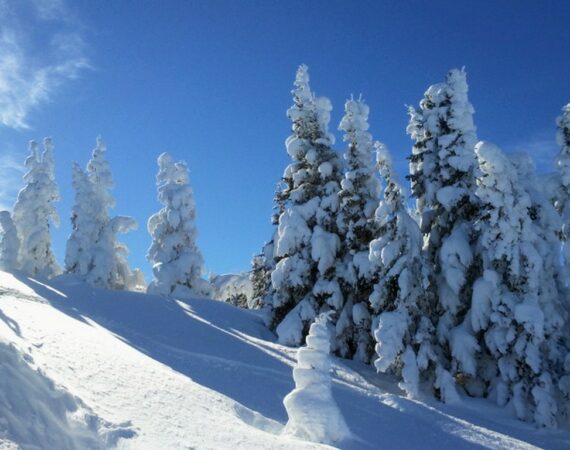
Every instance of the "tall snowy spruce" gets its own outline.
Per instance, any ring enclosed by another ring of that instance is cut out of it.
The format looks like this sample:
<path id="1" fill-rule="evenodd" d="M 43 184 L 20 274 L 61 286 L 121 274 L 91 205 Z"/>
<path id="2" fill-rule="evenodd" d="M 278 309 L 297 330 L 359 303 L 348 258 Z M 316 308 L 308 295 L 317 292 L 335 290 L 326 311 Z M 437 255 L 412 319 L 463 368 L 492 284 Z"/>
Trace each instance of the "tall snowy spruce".
<path id="1" fill-rule="evenodd" d="M 276 330 L 280 342 L 289 345 L 299 345 L 307 332 L 310 324 L 321 311 L 342 309 L 343 301 L 336 273 L 337 259 L 341 241 L 338 232 L 335 217 L 339 208 L 338 194 L 341 180 L 341 162 L 332 148 L 335 139 L 328 131 L 331 107 L 330 100 L 316 96 L 310 91 L 308 69 L 302 64 L 297 72 L 293 94 L 294 103 L 287 113 L 292 122 L 292 133 L 286 141 L 286 148 L 293 161 L 286 169 L 283 178 L 284 187 L 280 196 L 283 203 L 283 210 L 278 219 L 278 226 L 274 244 L 275 268 L 271 274 L 272 289 L 271 310 L 271 325 Z"/>
<path id="2" fill-rule="evenodd" d="M 476 227 L 480 233 L 478 245 L 484 272 L 476 282 L 473 291 L 473 301 L 470 317 L 473 330 L 483 335 L 482 345 L 491 357 L 482 359 L 482 375 L 487 384 L 488 393 L 501 405 L 510 404 L 519 419 L 532 420 L 542 426 L 554 427 L 559 408 L 557 383 L 565 357 L 562 339 L 566 316 L 559 297 L 543 287 L 554 284 L 555 275 L 542 256 L 541 248 L 545 243 L 534 219 L 533 202 L 520 179 L 514 166 L 496 146 L 482 141 L 476 148 L 482 174 L 478 181 L 477 193 L 484 205 L 476 221 Z"/>
<path id="3" fill-rule="evenodd" d="M 114 185 L 109 163 L 105 158 L 106 148 L 100 137 L 96 139 L 96 145 L 85 172 L 75 163 L 73 167 L 72 179 L 75 192 L 75 203 L 72 210 L 72 231 L 67 243 L 65 262 L 66 272 L 80 275 L 93 286 L 104 288 L 133 290 L 143 283 L 142 275 L 139 270 L 131 271 L 126 258 L 129 249 L 117 240 L 117 234 L 132 231 L 138 227 L 133 218 L 125 216 L 109 217 L 109 209 L 115 207 L 115 202 L 110 192 Z"/>
<path id="4" fill-rule="evenodd" d="M 16 228 L 13 222 L 11 215 L 9 211 L 0 211 L 0 270 L 11 271 L 18 269 L 18 256 L 20 244 Z"/>
<path id="5" fill-rule="evenodd" d="M 373 144 L 368 122 L 369 108 L 362 100 L 349 99 L 345 105 L 345 114 L 338 128 L 345 132 L 344 140 L 349 145 L 344 156 L 346 163 L 346 171 L 341 183 L 341 189 L 339 193 L 340 209 L 337 221 L 339 229 L 344 237 L 342 248 L 342 264 L 338 271 L 339 278 L 344 299 L 344 305 L 336 325 L 337 352 L 344 357 L 351 357 L 369 363 L 373 348 L 370 330 L 371 324 L 371 315 L 368 299 L 372 289 L 370 266 L 368 258 L 370 241 L 377 235 L 377 227 L 373 217 L 377 207 L 381 190 L 373 162 Z"/>
<path id="6" fill-rule="evenodd" d="M 424 292 L 424 269 L 421 252 L 422 246 L 422 237 L 418 225 L 407 211 L 405 196 L 393 173 L 391 158 L 386 147 L 380 143 L 375 143 L 378 169 L 385 184 L 382 200 L 375 213 L 375 220 L 378 237 L 371 242 L 369 256 L 374 284 L 370 299 L 370 303 L 374 317 L 372 329 L 377 343 L 376 347 L 377 359 L 373 362 L 378 371 L 395 373 L 402 381 L 401 386 L 411 396 L 417 396 L 419 391 L 420 373 L 427 371 L 435 356 L 432 345 L 434 327 L 430 319 L 434 315 L 429 311 Z"/>
<path id="7" fill-rule="evenodd" d="M 40 157 L 36 142 L 30 141 L 30 154 L 24 163 L 27 171 L 23 178 L 26 184 L 20 191 L 14 206 L 12 218 L 17 231 L 20 244 L 19 248 L 18 267 L 24 272 L 33 276 L 51 277 L 59 274 L 61 270 L 54 256 L 51 243 L 50 224 L 59 226 L 59 217 L 55 208 L 54 203 L 59 200 L 59 191 L 55 181 L 53 153 L 53 145 L 50 137 L 43 140 L 44 149 Z"/>
<path id="8" fill-rule="evenodd" d="M 432 310 L 439 349 L 437 353 L 441 364 L 437 366 L 435 386 L 439 388 L 441 398 L 454 397 L 453 378 L 474 377 L 476 368 L 466 356 L 477 352 L 478 344 L 469 325 L 468 313 L 471 302 L 472 285 L 477 275 L 479 265 L 473 250 L 474 233 L 472 222 L 479 208 L 479 201 L 475 195 L 477 164 L 474 149 L 477 139 L 472 115 L 474 110 L 468 99 L 468 89 L 465 71 L 451 70 L 447 76 L 446 82 L 429 87 L 420 103 L 419 109 L 410 108 L 410 123 L 407 130 L 415 142 L 410 160 L 410 176 L 412 193 L 416 197 L 421 229 L 424 236 L 424 248 L 427 266 L 432 268 L 427 291 L 433 306 Z"/>
<path id="9" fill-rule="evenodd" d="M 560 150 L 556 162 L 558 174 L 555 190 L 552 194 L 555 206 L 562 218 L 561 236 L 563 244 L 563 255 L 564 259 L 566 276 L 570 275 L 570 245 L 568 241 L 570 237 L 570 103 L 562 107 L 562 113 L 557 119 L 557 132 L 556 137 Z"/>
<path id="10" fill-rule="evenodd" d="M 147 228 L 153 240 L 147 254 L 147 259 L 151 262 L 153 270 L 153 281 L 148 285 L 147 293 L 163 295 L 170 295 L 186 298 L 196 296 L 206 296 L 210 294 L 211 287 L 207 281 L 201 278 L 203 270 L 203 260 L 202 255 L 196 243 L 197 232 L 195 221 L 196 215 L 193 192 L 190 184 L 187 164 L 183 161 L 175 162 L 169 154 L 164 153 L 159 156 L 157 161 L 159 168 L 157 176 L 158 198 L 164 207 L 149 218 Z"/>
<path id="11" fill-rule="evenodd" d="M 284 398 L 284 403 L 289 419 L 285 427 L 285 431 L 301 438 L 322 443 L 333 444 L 350 437 L 350 431 L 333 397 L 331 388 L 330 335 L 327 325 L 329 318 L 327 314 L 320 314 L 312 324 L 306 340 L 306 346 L 299 349 L 297 353 L 297 363 L 293 370 L 293 376 L 295 383 L 295 389 Z"/>

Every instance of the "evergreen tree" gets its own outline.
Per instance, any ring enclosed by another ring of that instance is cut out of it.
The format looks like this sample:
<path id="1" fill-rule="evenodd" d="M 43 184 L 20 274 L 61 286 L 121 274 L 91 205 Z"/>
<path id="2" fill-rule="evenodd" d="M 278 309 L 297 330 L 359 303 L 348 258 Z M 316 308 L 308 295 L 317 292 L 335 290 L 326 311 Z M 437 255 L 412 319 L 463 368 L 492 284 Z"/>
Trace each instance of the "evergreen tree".
<path id="1" fill-rule="evenodd" d="M 1 233 L 0 238 L 0 270 L 11 271 L 18 269 L 18 256 L 20 244 L 16 229 L 9 211 L 0 211 L 0 229 Z"/>
<path id="2" fill-rule="evenodd" d="M 377 230 L 373 212 L 377 209 L 380 192 L 380 183 L 376 176 L 372 156 L 372 137 L 368 130 L 369 107 L 361 100 L 350 99 L 345 103 L 345 115 L 341 121 L 339 129 L 345 132 L 344 141 L 349 144 L 344 156 L 347 168 L 339 191 L 340 209 L 337 222 L 344 239 L 342 249 L 342 266 L 339 271 L 341 286 L 345 303 L 336 326 L 337 352 L 344 357 L 353 357 L 364 362 L 369 362 L 372 351 L 372 343 L 370 331 L 371 318 L 368 300 L 372 287 L 370 269 L 368 257 L 370 241 L 376 236 Z"/>
<path id="3" fill-rule="evenodd" d="M 515 167 L 496 146 L 482 141 L 476 148 L 482 175 L 478 180 L 477 193 L 484 205 L 477 218 L 476 227 L 480 234 L 478 244 L 484 272 L 474 285 L 472 307 L 469 316 L 473 330 L 483 335 L 480 344 L 492 358 L 481 359 L 482 373 L 488 384 L 488 392 L 500 404 L 511 403 L 518 417 L 524 420 L 532 419 L 541 426 L 554 426 L 558 408 L 556 398 L 556 383 L 564 357 L 561 338 L 565 317 L 559 297 L 543 286 L 554 284 L 555 275 L 542 256 L 541 247 L 545 244 L 543 235 L 537 231 L 532 199 L 520 181 Z M 468 355 L 469 360 L 474 361 L 474 355 Z"/>
<path id="4" fill-rule="evenodd" d="M 334 138 L 327 130 L 332 106 L 327 98 L 318 98 L 310 91 L 308 69 L 303 65 L 298 68 L 293 95 L 294 104 L 287 112 L 293 123 L 292 134 L 286 141 L 287 152 L 293 160 L 283 174 L 284 188 L 280 195 L 283 202 L 283 210 L 278 219 L 278 227 L 275 242 L 275 267 L 271 275 L 273 293 L 270 307 L 272 311 L 271 324 L 278 334 L 280 342 L 291 345 L 299 345 L 310 324 L 321 310 L 339 310 L 343 305 L 342 296 L 336 275 L 337 256 L 340 248 L 340 242 L 335 217 L 339 207 L 338 194 L 341 178 L 341 166 L 338 156 L 332 149 Z"/>
<path id="5" fill-rule="evenodd" d="M 570 103 L 562 107 L 562 113 L 557 119 L 557 142 L 560 147 L 560 151 L 556 160 L 556 165 L 558 169 L 558 176 L 555 191 L 553 194 L 555 206 L 562 218 L 561 237 L 563 244 L 563 252 L 566 276 L 570 275 L 570 245 L 567 244 L 570 233 Z"/>
<path id="6" fill-rule="evenodd" d="M 59 200 L 59 191 L 55 182 L 53 152 L 53 145 L 50 138 L 44 138 L 44 150 L 40 158 L 35 141 L 30 141 L 30 154 L 25 162 L 26 172 L 24 179 L 26 186 L 19 191 L 13 212 L 13 222 L 16 227 L 20 244 L 18 265 L 22 271 L 33 276 L 51 277 L 59 274 L 61 270 L 55 259 L 51 244 L 50 223 L 59 226 L 59 217 L 53 204 Z"/>
<path id="7" fill-rule="evenodd" d="M 252 298 L 248 303 L 248 309 L 257 309 L 262 308 L 265 304 L 265 298 L 270 288 L 272 267 L 270 262 L 272 258 L 272 251 L 270 255 L 266 255 L 265 252 L 268 248 L 267 244 L 263 247 L 264 252 L 253 257 L 251 264 L 250 280 L 252 287 Z"/>
<path id="8" fill-rule="evenodd" d="M 163 153 L 157 159 L 159 170 L 157 175 L 158 199 L 165 206 L 148 219 L 148 230 L 153 240 L 147 254 L 148 259 L 152 264 L 154 280 L 148 285 L 148 292 L 153 294 L 178 296 L 184 298 L 196 296 L 208 296 L 211 292 L 211 287 L 207 281 L 201 278 L 203 270 L 203 260 L 202 255 L 196 243 L 197 232 L 195 221 L 196 215 L 193 192 L 190 185 L 188 167 L 184 161 L 175 162 L 169 154 Z"/>
<path id="9" fill-rule="evenodd" d="M 66 272 L 80 275 L 91 285 L 103 288 L 135 290 L 144 284 L 141 271 L 130 269 L 127 260 L 128 248 L 117 240 L 117 233 L 126 233 L 137 228 L 134 218 L 123 216 L 109 217 L 109 209 L 115 207 L 115 202 L 110 192 L 114 185 L 109 163 L 105 158 L 106 148 L 100 137 L 96 139 L 96 145 L 85 172 L 77 165 L 73 165 L 73 186 L 76 193 L 75 204 L 72 210 L 72 232 L 68 240 L 66 251 Z"/>
<path id="10" fill-rule="evenodd" d="M 474 366 L 465 366 L 466 359 L 459 357 L 465 353 L 465 347 L 475 352 L 477 345 L 476 339 L 465 320 L 471 303 L 472 286 L 480 267 L 472 247 L 475 238 L 472 222 L 479 208 L 479 201 L 475 194 L 475 178 L 478 171 L 474 148 L 476 141 L 476 132 L 472 117 L 474 110 L 468 99 L 468 90 L 465 71 L 453 70 L 448 73 L 446 82 L 431 86 L 426 92 L 419 109 L 410 108 L 410 123 L 407 130 L 415 142 L 410 160 L 410 178 L 420 217 L 421 230 L 424 235 L 424 248 L 427 266 L 432 269 L 427 290 L 433 313 L 432 320 L 435 325 L 440 350 L 436 351 L 441 362 L 436 374 L 436 384 L 444 387 L 448 394 L 452 390 L 447 381 L 452 377 L 473 376 Z"/>
<path id="11" fill-rule="evenodd" d="M 316 442 L 332 444 L 350 436 L 350 432 L 342 415 L 332 396 L 331 386 L 330 335 L 327 325 L 328 315 L 320 314 L 311 326 L 306 341 L 306 346 L 299 349 L 297 353 L 297 363 L 293 371 L 293 376 L 295 383 L 295 389 L 285 397 L 283 402 L 289 418 L 286 427 L 286 432 Z"/>
<path id="12" fill-rule="evenodd" d="M 383 198 L 375 213 L 375 218 L 378 237 L 371 242 L 369 256 L 374 278 L 374 286 L 370 301 L 374 316 L 373 324 L 374 336 L 377 342 L 376 349 L 378 357 L 374 363 L 377 370 L 383 372 L 391 371 L 402 379 L 402 386 L 411 396 L 417 396 L 419 389 L 420 371 L 426 371 L 435 357 L 432 344 L 433 328 L 424 291 L 424 276 L 421 250 L 422 240 L 419 228 L 406 209 L 405 196 L 394 175 L 390 156 L 386 147 L 380 143 L 376 143 L 377 161 L 380 174 L 385 183 Z"/>

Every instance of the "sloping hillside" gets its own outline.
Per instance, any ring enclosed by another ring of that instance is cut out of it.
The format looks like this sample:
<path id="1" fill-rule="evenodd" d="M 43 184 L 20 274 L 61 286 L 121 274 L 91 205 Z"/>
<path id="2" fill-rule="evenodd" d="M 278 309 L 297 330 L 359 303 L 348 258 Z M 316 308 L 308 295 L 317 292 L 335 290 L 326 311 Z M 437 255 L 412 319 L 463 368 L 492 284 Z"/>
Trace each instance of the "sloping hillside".
<path id="1" fill-rule="evenodd" d="M 291 372 L 296 350 L 278 345 L 255 312 L 241 310 L 220 302 L 202 299 L 185 302 L 140 294 L 93 289 L 71 278 L 61 277 L 47 284 L 20 276 L 0 273 L 0 447 L 5 448 L 134 448 L 138 449 L 229 448 L 326 448 L 280 434 L 287 417 L 281 400 L 293 387 Z M 449 407 L 428 398 L 423 402 L 406 399 L 389 377 L 380 377 L 367 367 L 335 359 L 333 394 L 353 434 L 353 438 L 338 445 L 346 449 L 399 448 L 413 449 L 440 448 L 536 448 L 562 449 L 570 447 L 570 431 L 542 431 L 510 418 L 506 412 L 483 401 L 464 398 L 463 404 Z"/>

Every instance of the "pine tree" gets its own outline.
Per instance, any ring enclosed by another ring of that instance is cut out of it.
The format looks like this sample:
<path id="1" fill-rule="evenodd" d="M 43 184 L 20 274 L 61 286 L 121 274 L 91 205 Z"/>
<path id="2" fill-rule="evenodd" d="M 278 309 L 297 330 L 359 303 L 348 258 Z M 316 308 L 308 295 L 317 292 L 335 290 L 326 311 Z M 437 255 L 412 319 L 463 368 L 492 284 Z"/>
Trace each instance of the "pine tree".
<path id="1" fill-rule="evenodd" d="M 193 192 L 190 185 L 188 167 L 184 161 L 175 162 L 169 154 L 163 153 L 157 159 L 159 170 L 157 175 L 158 199 L 165 206 L 148 219 L 148 230 L 153 240 L 146 257 L 152 263 L 154 280 L 148 285 L 148 292 L 153 294 L 178 296 L 184 298 L 209 295 L 211 291 L 209 283 L 201 277 L 203 270 L 203 260 L 202 255 L 196 243 L 197 232 L 195 221 L 196 215 Z"/>
<path id="2" fill-rule="evenodd" d="M 295 389 L 284 398 L 284 404 L 289 418 L 285 431 L 301 438 L 317 442 L 332 444 L 350 436 L 350 432 L 342 415 L 332 396 L 331 386 L 330 335 L 327 325 L 328 315 L 320 314 L 311 326 L 306 341 L 306 346 L 299 349 L 297 353 L 297 363 L 293 371 L 293 376 L 295 383 Z"/>
<path id="3" fill-rule="evenodd" d="M 9 211 L 0 211 L 0 229 L 1 233 L 0 238 L 0 270 L 11 271 L 18 269 L 18 256 L 20 244 L 16 229 Z"/>
<path id="4" fill-rule="evenodd" d="M 448 73 L 446 82 L 431 86 L 426 92 L 419 109 L 410 108 L 411 121 L 407 130 L 415 142 L 410 160 L 410 178 L 420 217 L 421 230 L 424 235 L 424 248 L 427 266 L 432 268 L 427 291 L 434 315 L 430 318 L 436 325 L 437 340 L 441 351 L 437 351 L 441 364 L 437 372 L 439 386 L 446 386 L 446 392 L 452 392 L 446 381 L 453 377 L 473 376 L 475 368 L 468 359 L 461 358 L 467 347 L 471 353 L 477 350 L 477 342 L 466 320 L 470 305 L 473 282 L 477 278 L 480 266 L 472 247 L 475 238 L 472 222 L 479 208 L 479 201 L 475 194 L 475 178 L 478 172 L 474 147 L 477 141 L 472 115 L 474 111 L 468 100 L 468 90 L 465 71 L 453 70 Z"/>
<path id="5" fill-rule="evenodd" d="M 384 372 L 391 371 L 402 379 L 401 386 L 412 396 L 418 396 L 421 371 L 426 371 L 435 357 L 431 342 L 434 328 L 430 320 L 430 314 L 424 293 L 424 279 L 422 253 L 422 240 L 419 228 L 406 209 L 405 196 L 393 173 L 391 158 L 386 147 L 380 143 L 375 143 L 378 169 L 385 184 L 383 198 L 375 213 L 375 219 L 378 237 L 370 243 L 369 257 L 375 283 L 370 298 L 370 302 L 374 316 L 373 327 L 378 358 L 374 363 L 378 371 Z"/>
<path id="6" fill-rule="evenodd" d="M 371 318 L 368 300 L 372 287 L 370 269 L 368 257 L 370 241 L 376 236 L 377 230 L 373 212 L 377 209 L 380 192 L 380 183 L 376 176 L 372 156 L 372 137 L 368 130 L 369 107 L 361 100 L 350 99 L 345 103 L 345 115 L 341 121 L 339 129 L 345 132 L 344 141 L 349 144 L 344 156 L 347 168 L 341 184 L 340 199 L 340 209 L 337 222 L 344 239 L 343 245 L 342 266 L 339 275 L 341 279 L 341 286 L 345 303 L 336 327 L 338 353 L 344 357 L 353 357 L 364 362 L 369 362 L 372 351 L 372 343 L 370 332 Z"/>
<path id="7" fill-rule="evenodd" d="M 272 326 L 277 332 L 280 342 L 291 345 L 299 345 L 310 324 L 321 310 L 339 310 L 343 305 L 342 297 L 336 275 L 337 256 L 340 248 L 340 242 L 335 217 L 339 207 L 338 194 L 341 178 L 341 166 L 338 156 L 332 149 L 334 138 L 327 130 L 332 106 L 327 98 L 318 98 L 310 91 L 307 67 L 303 65 L 298 68 L 293 95 L 294 104 L 287 112 L 293 123 L 292 134 L 286 141 L 287 152 L 293 160 L 283 174 L 284 188 L 280 196 L 283 202 L 283 210 L 278 219 L 278 227 L 275 242 L 275 268 L 271 275 L 273 293 L 272 298 Z"/>
<path id="8" fill-rule="evenodd" d="M 272 267 L 270 262 L 272 258 L 272 249 L 269 255 L 265 254 L 270 247 L 266 244 L 263 249 L 263 253 L 254 256 L 251 263 L 250 281 L 252 286 L 252 298 L 248 303 L 248 309 L 258 309 L 263 307 L 266 302 L 266 296 L 268 293 L 270 288 Z"/>
<path id="9" fill-rule="evenodd" d="M 18 265 L 22 271 L 33 276 L 51 277 L 59 274 L 61 270 L 55 259 L 51 244 L 50 223 L 59 226 L 59 217 L 53 204 L 59 200 L 59 191 L 55 182 L 53 152 L 53 145 L 50 138 L 44 138 L 44 150 L 40 158 L 38 152 L 37 145 L 34 141 L 30 141 L 30 154 L 25 162 L 27 173 L 23 176 L 27 186 L 19 191 L 13 212 L 13 220 L 17 230 L 20 247 L 18 261 Z"/>
<path id="10" fill-rule="evenodd" d="M 482 141 L 476 148 L 482 175 L 478 179 L 477 193 L 484 205 L 477 218 L 476 229 L 480 232 L 478 245 L 484 272 L 474 285 L 472 307 L 469 316 L 473 330 L 484 336 L 480 343 L 492 357 L 480 360 L 485 364 L 481 373 L 487 381 L 489 394 L 501 405 L 511 402 L 519 419 L 533 420 L 541 426 L 555 426 L 558 407 L 556 400 L 556 382 L 565 356 L 561 347 L 561 337 L 566 317 L 558 296 L 544 286 L 554 284 L 555 274 L 543 258 L 541 248 L 545 243 L 544 236 L 538 231 L 532 199 L 519 178 L 515 167 L 496 146 Z"/>
<path id="11" fill-rule="evenodd" d="M 85 173 L 76 163 L 73 167 L 73 186 L 76 193 L 75 204 L 72 210 L 72 232 L 68 240 L 66 251 L 66 272 L 80 275 L 91 285 L 102 288 L 134 290 L 139 288 L 143 281 L 141 272 L 130 268 L 127 261 L 128 248 L 117 240 L 117 234 L 130 232 L 138 227 L 134 218 L 123 216 L 110 217 L 109 210 L 115 207 L 115 201 L 110 192 L 114 185 L 109 163 L 105 158 L 106 148 L 100 136 L 96 141 L 96 146 L 89 161 Z"/>

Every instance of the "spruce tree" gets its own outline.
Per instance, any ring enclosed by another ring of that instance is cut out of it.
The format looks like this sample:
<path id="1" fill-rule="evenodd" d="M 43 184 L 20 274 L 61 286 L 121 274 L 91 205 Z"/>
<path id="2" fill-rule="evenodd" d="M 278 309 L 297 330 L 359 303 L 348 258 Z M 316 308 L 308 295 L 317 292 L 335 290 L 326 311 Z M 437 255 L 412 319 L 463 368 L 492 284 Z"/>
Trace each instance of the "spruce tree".
<path id="1" fill-rule="evenodd" d="M 77 274 L 82 277 L 91 285 L 102 288 L 135 290 L 143 283 L 141 271 L 131 269 L 127 261 L 128 248 L 117 240 L 117 234 L 130 232 L 138 227 L 134 218 L 123 216 L 110 217 L 109 210 L 115 207 L 115 201 L 110 191 L 115 186 L 109 164 L 106 158 L 106 147 L 99 136 L 85 172 L 76 164 L 73 167 L 73 186 L 76 193 L 72 214 L 72 233 L 68 239 L 66 251 L 66 272 Z"/>
<path id="2" fill-rule="evenodd" d="M 541 426 L 555 426 L 558 407 L 556 385 L 565 356 L 562 345 L 562 331 L 567 318 L 558 297 L 544 286 L 555 285 L 555 275 L 549 262 L 543 258 L 542 247 L 547 243 L 537 224 L 532 199 L 518 176 L 516 168 L 496 146 L 482 141 L 476 148 L 482 174 L 478 179 L 477 194 L 484 204 L 476 220 L 476 228 L 479 232 L 478 247 L 482 260 L 483 274 L 474 284 L 472 306 L 469 316 L 473 330 L 484 336 L 480 343 L 491 358 L 480 358 L 481 373 L 488 385 L 488 393 L 501 405 L 511 403 L 519 419 L 534 421 Z"/>
<path id="3" fill-rule="evenodd" d="M 380 184 L 375 174 L 372 154 L 373 144 L 368 122 L 369 108 L 363 100 L 349 99 L 345 105 L 345 115 L 341 121 L 339 129 L 345 132 L 344 140 L 348 145 L 345 155 L 346 169 L 339 194 L 340 208 L 337 223 L 344 239 L 342 249 L 342 265 L 339 269 L 339 276 L 345 304 L 336 325 L 337 352 L 344 357 L 353 357 L 364 362 L 369 362 L 373 350 L 370 330 L 371 324 L 370 306 L 367 300 L 372 290 L 370 267 L 368 257 L 370 241 L 376 236 L 377 230 L 374 213 L 378 205 L 380 190 Z"/>
<path id="4" fill-rule="evenodd" d="M 151 262 L 153 270 L 153 281 L 149 284 L 147 292 L 152 294 L 171 295 L 186 298 L 197 296 L 208 296 L 211 292 L 211 287 L 207 281 L 201 278 L 203 270 L 203 260 L 202 255 L 196 243 L 197 232 L 195 220 L 196 215 L 193 191 L 190 185 L 188 167 L 184 161 L 175 162 L 169 154 L 163 153 L 157 159 L 159 170 L 157 176 L 158 198 L 164 207 L 149 218 L 147 228 L 153 240 L 147 254 L 147 259 Z"/>
<path id="5" fill-rule="evenodd" d="M 407 211 L 404 194 L 394 175 L 390 156 L 386 147 L 380 143 L 375 143 L 378 169 L 385 185 L 382 200 L 375 213 L 377 236 L 370 244 L 369 256 L 373 277 L 374 286 L 370 298 L 370 304 L 374 315 L 373 328 L 378 358 L 373 362 L 378 371 L 395 373 L 402 381 L 401 386 L 412 396 L 417 396 L 419 391 L 420 373 L 427 372 L 435 357 L 433 349 L 432 339 L 434 328 L 430 320 L 431 316 L 424 292 L 425 278 L 421 251 L 422 247 L 422 239 L 419 227 Z"/>
<path id="6" fill-rule="evenodd" d="M 560 150 L 556 160 L 556 164 L 558 171 L 557 181 L 555 191 L 553 194 L 555 206 L 562 218 L 561 237 L 563 244 L 563 253 L 566 276 L 570 275 L 570 246 L 568 242 L 570 234 L 570 103 L 562 107 L 562 113 L 557 119 L 557 130 L 556 137 Z"/>
<path id="7" fill-rule="evenodd" d="M 477 341 L 465 320 L 471 303 L 472 285 L 478 274 L 480 265 L 472 248 L 475 238 L 472 222 L 479 208 L 479 201 L 475 194 L 475 178 L 478 172 L 474 147 L 477 141 L 475 128 L 472 117 L 474 110 L 468 99 L 468 90 L 465 71 L 451 70 L 447 76 L 446 82 L 429 87 L 418 109 L 410 108 L 410 121 L 408 132 L 415 142 L 410 160 L 410 177 L 413 194 L 417 201 L 421 230 L 424 236 L 424 248 L 427 266 L 431 268 L 427 293 L 433 314 L 431 318 L 436 327 L 440 365 L 436 374 L 441 392 L 443 385 L 448 393 L 452 390 L 448 382 L 453 377 L 474 376 L 475 367 L 468 360 L 461 357 L 467 347 L 472 351 L 476 351 Z"/>
<path id="8" fill-rule="evenodd" d="M 20 244 L 16 229 L 9 211 L 0 211 L 0 270 L 11 271 L 18 269 L 18 256 Z"/>
<path id="9" fill-rule="evenodd" d="M 284 187 L 280 195 L 283 205 L 283 212 L 279 215 L 275 246 L 275 267 L 271 275 L 273 293 L 271 301 L 271 324 L 278 334 L 280 342 L 292 345 L 300 344 L 310 324 L 321 310 L 333 309 L 338 311 L 343 305 L 342 296 L 336 274 L 337 257 L 340 249 L 340 242 L 335 217 L 339 207 L 338 193 L 341 179 L 341 165 L 338 157 L 331 147 L 335 140 L 328 130 L 331 107 L 329 99 L 317 97 L 310 91 L 308 69 L 303 65 L 298 68 L 293 95 L 294 104 L 287 113 L 292 122 L 292 133 L 286 141 L 287 151 L 293 161 L 286 169 L 283 177 Z"/>
<path id="10" fill-rule="evenodd" d="M 37 145 L 34 141 L 30 141 L 30 154 L 25 162 L 26 172 L 24 179 L 26 186 L 19 191 L 13 212 L 13 220 L 16 227 L 20 244 L 18 263 L 19 268 L 26 273 L 33 276 L 51 277 L 59 274 L 61 270 L 55 258 L 51 244 L 50 223 L 59 227 L 59 217 L 55 208 L 54 203 L 59 200 L 59 191 L 55 181 L 53 153 L 53 145 L 50 138 L 45 138 L 43 143 L 44 147 L 41 157 L 38 152 Z"/>

